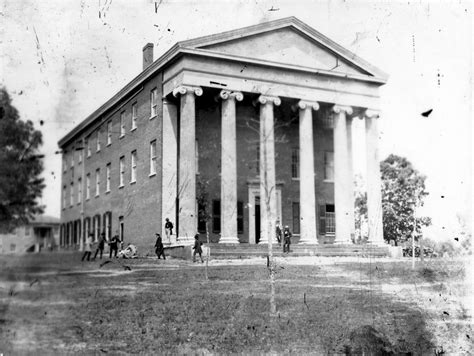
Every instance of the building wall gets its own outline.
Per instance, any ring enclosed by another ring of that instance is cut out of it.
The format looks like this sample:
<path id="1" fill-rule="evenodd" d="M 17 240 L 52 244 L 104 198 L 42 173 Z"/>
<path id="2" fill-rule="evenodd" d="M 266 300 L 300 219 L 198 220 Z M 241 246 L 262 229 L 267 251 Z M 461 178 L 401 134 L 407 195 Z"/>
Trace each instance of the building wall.
<path id="1" fill-rule="evenodd" d="M 20 226 L 8 234 L 0 234 L 0 253 L 4 254 L 15 253 L 24 253 L 30 250 L 30 252 L 39 252 L 39 250 L 52 249 L 57 248 L 57 244 L 59 240 L 59 223 L 52 223 L 50 224 L 41 224 L 41 228 L 49 230 L 49 236 L 44 238 L 39 237 L 35 230 L 38 227 L 34 225 L 26 225 Z"/>
<path id="2" fill-rule="evenodd" d="M 124 227 L 124 244 L 134 242 L 141 253 L 152 249 L 155 241 L 154 233 L 161 230 L 161 172 L 162 92 L 162 78 L 160 72 L 146 83 L 136 95 L 123 101 L 119 106 L 102 118 L 100 125 L 87 136 L 91 149 L 91 156 L 87 157 L 87 150 L 79 151 L 73 151 L 74 143 L 68 144 L 65 155 L 68 168 L 63 175 L 63 186 L 66 185 L 67 201 L 66 207 L 62 206 L 61 219 L 64 228 L 65 224 L 81 219 L 81 204 L 77 201 L 78 187 L 78 178 L 82 176 L 83 166 L 85 170 L 83 178 L 83 197 L 86 192 L 86 175 L 90 172 L 90 198 L 84 201 L 84 218 L 90 217 L 92 229 L 92 218 L 99 213 L 101 217 L 101 230 L 103 230 L 103 214 L 111 211 L 111 235 L 118 233 L 119 225 L 119 217 L 123 217 Z M 150 176 L 150 143 L 156 139 L 157 174 Z M 157 116 L 150 118 L 150 93 L 153 88 L 157 88 L 158 92 L 157 98 Z M 131 154 L 135 149 L 137 153 L 137 177 L 135 183 L 131 183 Z M 123 155 L 125 160 L 125 177 L 123 187 L 119 187 L 119 160 Z M 137 128 L 131 132 L 132 103 L 137 105 Z M 111 177 L 110 192 L 106 192 L 106 166 L 109 162 L 111 167 Z M 100 194 L 96 197 L 95 190 L 95 173 L 98 167 L 100 171 Z M 120 114 L 125 111 L 125 135 L 120 138 Z M 69 189 L 71 181 L 74 181 L 74 205 L 69 207 Z M 107 124 L 110 120 L 112 124 L 112 141 L 110 145 L 106 145 L 107 135 Z M 100 132 L 101 147 L 100 152 L 96 152 L 96 129 Z M 71 152 L 75 153 L 74 170 L 70 169 Z M 83 152 L 85 157 L 82 164 L 78 164 L 78 155 Z M 76 145 L 80 145 L 82 137 L 77 137 Z"/>

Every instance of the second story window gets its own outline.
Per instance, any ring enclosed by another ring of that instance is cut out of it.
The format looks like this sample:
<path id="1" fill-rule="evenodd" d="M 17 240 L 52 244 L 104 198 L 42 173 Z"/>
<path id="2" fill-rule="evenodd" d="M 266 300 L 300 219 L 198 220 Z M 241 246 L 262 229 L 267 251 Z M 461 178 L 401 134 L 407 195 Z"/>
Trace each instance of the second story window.
<path id="1" fill-rule="evenodd" d="M 135 149 L 131 154 L 131 183 L 132 183 L 136 182 L 137 174 L 137 152 Z"/>
<path id="2" fill-rule="evenodd" d="M 150 143 L 150 168 L 149 175 L 151 176 L 156 174 L 156 140 L 155 140 Z"/>
<path id="3" fill-rule="evenodd" d="M 123 110 L 120 115 L 120 138 L 124 137 L 125 135 L 125 113 Z"/>
<path id="4" fill-rule="evenodd" d="M 100 169 L 98 169 L 100 168 L 96 169 L 96 191 L 95 193 L 96 197 L 99 196 L 100 192 Z"/>
<path id="5" fill-rule="evenodd" d="M 78 190 L 77 201 L 79 205 L 82 201 L 82 179 L 80 178 L 78 178 Z"/>
<path id="6" fill-rule="evenodd" d="M 100 132 L 101 131 L 97 130 L 96 139 L 97 146 L 96 147 L 96 151 L 99 152 L 101 148 L 100 136 Z"/>
<path id="7" fill-rule="evenodd" d="M 110 120 L 107 124 L 107 145 L 111 145 L 112 141 L 112 123 Z"/>
<path id="8" fill-rule="evenodd" d="M 334 181 L 334 154 L 335 153 L 326 151 L 325 153 L 324 151 L 324 180 L 329 181 Z"/>
<path id="9" fill-rule="evenodd" d="M 63 209 L 65 209 L 67 205 L 67 188 L 65 184 L 63 187 Z"/>
<path id="10" fill-rule="evenodd" d="M 88 158 L 89 156 L 90 158 L 91 154 L 90 139 L 86 139 L 86 149 L 87 153 L 86 154 Z"/>
<path id="11" fill-rule="evenodd" d="M 137 103 L 133 103 L 132 106 L 131 126 L 131 131 L 132 131 L 137 128 Z"/>
<path id="12" fill-rule="evenodd" d="M 157 105 L 158 93 L 156 88 L 153 88 L 150 94 L 150 105 L 151 111 L 150 118 L 152 118 L 156 116 L 157 114 Z"/>
<path id="13" fill-rule="evenodd" d="M 119 160 L 119 187 L 123 187 L 124 185 L 124 181 L 125 163 L 125 159 L 123 155 Z"/>
<path id="14" fill-rule="evenodd" d="M 74 184 L 75 183 L 71 182 L 70 189 L 70 206 L 72 207 L 74 203 Z"/>
<path id="15" fill-rule="evenodd" d="M 90 174 L 89 172 L 86 176 L 86 200 L 90 198 Z"/>
<path id="16" fill-rule="evenodd" d="M 106 167 L 106 192 L 110 192 L 110 184 L 111 176 L 110 178 L 111 170 L 111 163 L 108 163 Z"/>
<path id="17" fill-rule="evenodd" d="M 299 169 L 299 149 L 298 147 L 294 147 L 292 148 L 292 152 L 291 159 L 292 157 L 291 164 L 291 177 L 294 178 L 299 178 L 300 174 Z"/>

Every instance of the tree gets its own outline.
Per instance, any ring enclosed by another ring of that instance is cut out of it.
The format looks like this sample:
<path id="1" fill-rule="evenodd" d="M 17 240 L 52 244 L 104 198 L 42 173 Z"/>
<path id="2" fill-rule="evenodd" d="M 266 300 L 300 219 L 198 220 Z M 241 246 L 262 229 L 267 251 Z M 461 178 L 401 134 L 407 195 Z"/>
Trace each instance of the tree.
<path id="1" fill-rule="evenodd" d="M 423 206 L 425 197 L 429 194 L 426 190 L 425 185 L 426 176 L 420 174 L 406 158 L 391 154 L 380 164 L 382 188 L 383 229 L 384 239 L 389 242 L 393 240 L 396 245 L 401 242 L 405 242 L 414 235 L 416 241 L 422 236 L 422 227 L 431 225 L 431 219 L 428 217 L 416 217 L 416 228 L 415 225 L 415 211 L 417 207 Z M 360 193 L 356 198 L 356 216 L 360 216 L 361 221 L 366 214 L 366 195 Z"/>
<path id="2" fill-rule="evenodd" d="M 43 213 L 43 207 L 38 204 L 38 200 L 41 196 L 44 187 L 43 178 L 39 177 L 43 169 L 42 155 L 38 154 L 38 150 L 42 143 L 42 135 L 40 131 L 35 130 L 32 122 L 20 120 L 17 109 L 11 103 L 11 98 L 5 88 L 0 88 L 0 214 L 0 232 L 7 232 L 19 225 L 28 222 L 36 214 Z"/>

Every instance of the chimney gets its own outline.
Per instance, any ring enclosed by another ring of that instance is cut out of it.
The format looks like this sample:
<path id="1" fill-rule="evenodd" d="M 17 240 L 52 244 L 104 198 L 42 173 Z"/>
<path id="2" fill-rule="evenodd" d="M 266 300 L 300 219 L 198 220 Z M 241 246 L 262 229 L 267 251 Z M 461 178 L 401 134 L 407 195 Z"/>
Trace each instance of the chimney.
<path id="1" fill-rule="evenodd" d="M 153 63 L 153 49 L 154 47 L 153 43 L 147 43 L 143 48 L 143 71 Z"/>

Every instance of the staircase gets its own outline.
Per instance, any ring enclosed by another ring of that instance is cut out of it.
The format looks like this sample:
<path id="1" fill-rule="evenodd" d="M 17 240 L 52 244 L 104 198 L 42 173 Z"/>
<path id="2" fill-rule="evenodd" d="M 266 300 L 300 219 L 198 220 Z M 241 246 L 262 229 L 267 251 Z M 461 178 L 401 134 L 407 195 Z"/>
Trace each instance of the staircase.
<path id="1" fill-rule="evenodd" d="M 318 256 L 333 257 L 338 256 L 385 257 L 389 256 L 389 250 L 388 246 L 357 245 L 337 245 L 333 244 L 311 245 L 304 245 L 292 244 L 290 247 L 290 253 L 282 253 L 282 246 L 275 244 L 273 246 L 273 256 L 289 256 L 293 257 L 306 256 Z M 210 247 L 211 259 L 242 259 L 256 257 L 264 257 L 268 255 L 268 245 L 252 245 L 243 243 L 239 244 L 229 244 L 212 243 L 203 245 Z"/>

